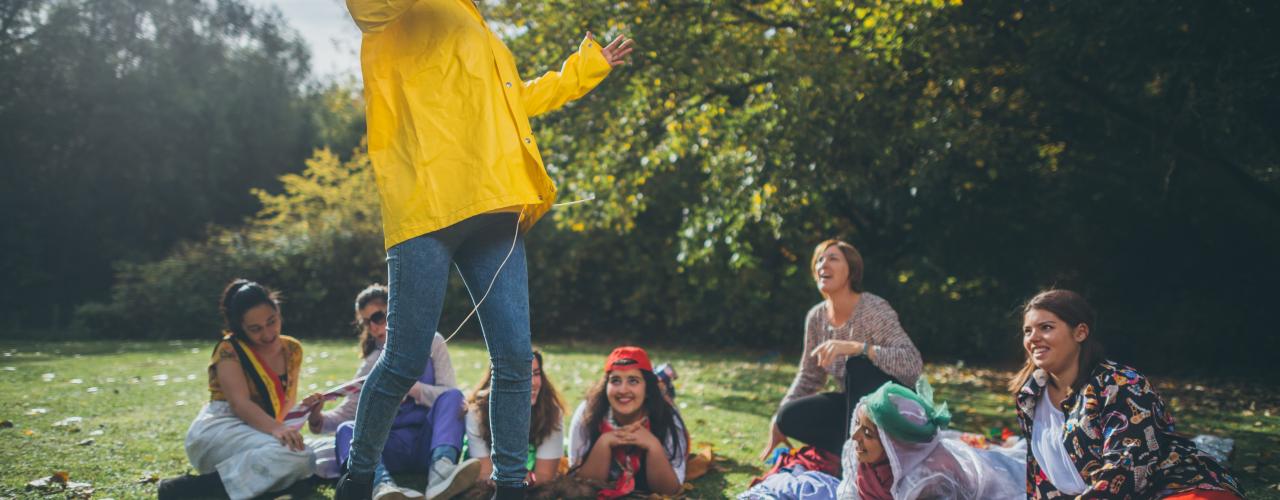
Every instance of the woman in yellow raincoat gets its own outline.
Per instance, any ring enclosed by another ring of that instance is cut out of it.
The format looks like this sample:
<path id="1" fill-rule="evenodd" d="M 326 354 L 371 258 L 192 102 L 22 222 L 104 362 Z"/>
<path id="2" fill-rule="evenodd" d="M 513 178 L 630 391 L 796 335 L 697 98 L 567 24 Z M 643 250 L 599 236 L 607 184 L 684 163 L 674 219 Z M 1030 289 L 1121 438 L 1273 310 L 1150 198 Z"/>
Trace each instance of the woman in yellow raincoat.
<path id="1" fill-rule="evenodd" d="M 365 89 L 369 153 L 381 197 L 390 291 L 387 344 L 383 356 L 369 376 L 360 398 L 348 472 L 339 483 L 336 499 L 369 498 L 372 476 L 399 402 L 422 372 L 439 319 L 451 262 L 456 265 L 477 307 L 493 370 L 490 406 L 494 479 L 499 498 L 523 498 L 532 355 L 529 320 L 528 283 L 522 232 L 532 226 L 555 202 L 555 189 L 547 174 L 527 117 L 551 111 L 591 90 L 631 53 L 630 41 L 620 37 L 602 47 L 589 33 L 560 69 L 526 81 L 519 76 L 513 55 L 488 26 L 472 0 L 347 0 L 348 10 L 363 33 L 361 61 Z"/>

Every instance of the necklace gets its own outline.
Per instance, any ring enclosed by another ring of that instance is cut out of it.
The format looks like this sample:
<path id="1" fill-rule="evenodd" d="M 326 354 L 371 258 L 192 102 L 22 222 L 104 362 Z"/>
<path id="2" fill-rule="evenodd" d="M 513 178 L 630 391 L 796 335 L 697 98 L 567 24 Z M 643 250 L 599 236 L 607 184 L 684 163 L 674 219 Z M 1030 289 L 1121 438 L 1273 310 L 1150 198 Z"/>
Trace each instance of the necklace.
<path id="1" fill-rule="evenodd" d="M 857 310 L 852 311 L 847 319 L 841 325 L 837 326 L 833 318 L 834 315 L 831 311 L 832 307 L 828 304 L 826 307 L 829 312 L 823 315 L 826 320 L 825 328 L 829 333 L 840 332 L 844 332 L 848 330 L 852 327 L 854 317 L 856 316 Z"/>

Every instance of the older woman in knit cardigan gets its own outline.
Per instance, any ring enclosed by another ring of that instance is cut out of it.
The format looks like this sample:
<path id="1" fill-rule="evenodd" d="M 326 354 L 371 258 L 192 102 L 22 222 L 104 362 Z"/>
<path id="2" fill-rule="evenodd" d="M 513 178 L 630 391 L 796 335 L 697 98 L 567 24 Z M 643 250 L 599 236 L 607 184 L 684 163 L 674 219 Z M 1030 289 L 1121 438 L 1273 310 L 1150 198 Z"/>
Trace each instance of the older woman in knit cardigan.
<path id="1" fill-rule="evenodd" d="M 772 422 L 768 443 L 761 455 L 762 459 L 780 444 L 790 445 L 787 438 L 793 438 L 839 456 L 849 433 L 848 424 L 858 400 L 890 380 L 912 388 L 923 369 L 921 355 L 899 323 L 897 314 L 886 300 L 862 289 L 863 261 L 857 249 L 847 242 L 833 239 L 819 243 L 811 260 L 811 273 L 824 300 L 809 310 L 806 320 L 804 347 L 799 370 Z M 826 383 L 828 375 L 836 380 L 841 391 L 817 393 Z"/>

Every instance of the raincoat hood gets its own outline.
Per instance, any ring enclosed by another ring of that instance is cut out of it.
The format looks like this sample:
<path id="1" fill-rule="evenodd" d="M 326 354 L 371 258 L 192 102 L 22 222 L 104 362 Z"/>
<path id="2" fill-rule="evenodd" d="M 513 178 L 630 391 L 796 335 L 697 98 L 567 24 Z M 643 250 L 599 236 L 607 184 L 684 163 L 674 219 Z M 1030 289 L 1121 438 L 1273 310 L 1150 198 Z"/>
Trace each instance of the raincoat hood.
<path id="1" fill-rule="evenodd" d="M 1019 447 L 982 450 L 971 447 L 960 439 L 960 433 L 944 430 L 950 419 L 945 404 L 934 406 L 932 389 L 925 378 L 920 377 L 915 392 L 891 381 L 859 401 L 849 428 L 856 428 L 859 412 L 865 412 L 877 426 L 877 432 L 894 475 L 891 491 L 895 499 L 942 498 L 985 499 L 1022 498 L 1026 495 L 1023 485 L 1026 449 L 1024 443 Z M 857 489 L 858 463 L 854 440 L 850 439 L 845 444 L 842 455 L 843 478 L 838 489 L 839 499 L 860 499 Z"/>

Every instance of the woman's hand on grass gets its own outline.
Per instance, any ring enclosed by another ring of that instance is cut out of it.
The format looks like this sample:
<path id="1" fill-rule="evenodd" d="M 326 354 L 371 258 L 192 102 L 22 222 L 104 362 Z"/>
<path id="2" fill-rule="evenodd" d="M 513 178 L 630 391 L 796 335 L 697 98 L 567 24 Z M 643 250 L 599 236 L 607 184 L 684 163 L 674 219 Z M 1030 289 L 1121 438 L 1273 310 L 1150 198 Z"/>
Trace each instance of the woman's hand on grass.
<path id="1" fill-rule="evenodd" d="M 779 429 L 775 419 L 771 422 L 770 429 L 770 438 L 768 444 L 760 454 L 759 459 L 762 462 L 768 459 L 773 450 L 777 448 L 780 444 L 784 444 L 788 447 L 792 447 L 784 434 Z"/>

